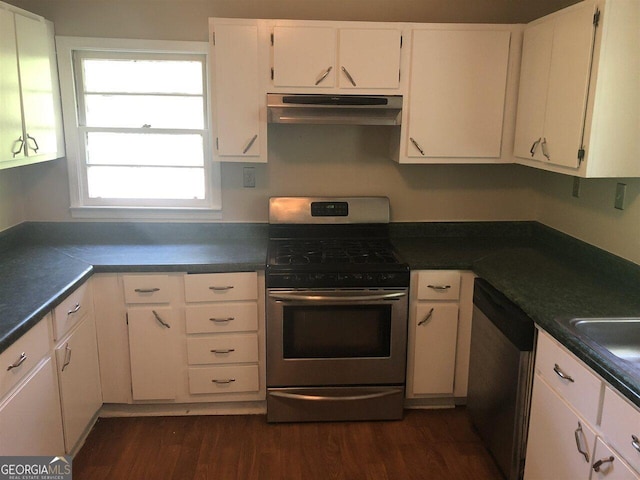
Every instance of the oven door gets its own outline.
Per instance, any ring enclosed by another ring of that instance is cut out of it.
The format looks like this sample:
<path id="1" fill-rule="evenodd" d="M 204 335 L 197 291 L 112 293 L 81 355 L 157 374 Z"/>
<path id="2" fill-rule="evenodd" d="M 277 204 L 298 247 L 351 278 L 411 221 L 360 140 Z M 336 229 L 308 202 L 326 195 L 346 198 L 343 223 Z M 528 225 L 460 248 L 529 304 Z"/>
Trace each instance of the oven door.
<path id="1" fill-rule="evenodd" d="M 355 385 L 403 385 L 405 381 L 408 295 L 406 288 L 392 289 L 287 290 L 279 289 L 269 289 L 267 311 L 267 387 L 328 386 Z"/>

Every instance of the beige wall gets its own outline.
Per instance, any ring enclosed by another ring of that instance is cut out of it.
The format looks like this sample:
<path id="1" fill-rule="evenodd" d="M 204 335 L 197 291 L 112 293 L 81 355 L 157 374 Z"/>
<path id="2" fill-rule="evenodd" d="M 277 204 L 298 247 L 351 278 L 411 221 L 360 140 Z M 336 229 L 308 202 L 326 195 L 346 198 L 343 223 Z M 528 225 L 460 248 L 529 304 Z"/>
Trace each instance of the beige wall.
<path id="1" fill-rule="evenodd" d="M 0 231 L 4 230 L 20 223 L 26 220 L 23 192 L 21 186 L 21 168 L 13 168 L 6 170 L 0 170 Z"/>

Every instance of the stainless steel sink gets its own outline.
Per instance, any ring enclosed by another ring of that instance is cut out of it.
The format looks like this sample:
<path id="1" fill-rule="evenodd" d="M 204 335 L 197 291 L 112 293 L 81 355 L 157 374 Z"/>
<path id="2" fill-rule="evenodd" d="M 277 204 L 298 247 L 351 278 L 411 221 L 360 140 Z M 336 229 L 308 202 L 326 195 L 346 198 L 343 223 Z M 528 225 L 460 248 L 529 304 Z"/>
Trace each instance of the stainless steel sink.
<path id="1" fill-rule="evenodd" d="M 559 321 L 564 325 L 575 335 L 595 349 L 609 353 L 616 358 L 624 361 L 640 371 L 640 318 L 574 318 Z"/>

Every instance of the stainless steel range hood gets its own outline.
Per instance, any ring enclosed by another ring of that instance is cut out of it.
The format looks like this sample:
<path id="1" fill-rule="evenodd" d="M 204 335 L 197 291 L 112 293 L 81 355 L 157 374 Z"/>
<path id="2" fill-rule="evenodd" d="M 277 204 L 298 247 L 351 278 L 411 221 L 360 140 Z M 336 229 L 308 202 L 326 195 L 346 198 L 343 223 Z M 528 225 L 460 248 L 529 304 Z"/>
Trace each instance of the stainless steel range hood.
<path id="1" fill-rule="evenodd" d="M 295 94 L 267 94 L 268 110 L 268 123 L 305 124 L 339 124 L 362 125 L 400 125 L 402 114 L 402 96 L 348 95 L 317 95 Z"/>

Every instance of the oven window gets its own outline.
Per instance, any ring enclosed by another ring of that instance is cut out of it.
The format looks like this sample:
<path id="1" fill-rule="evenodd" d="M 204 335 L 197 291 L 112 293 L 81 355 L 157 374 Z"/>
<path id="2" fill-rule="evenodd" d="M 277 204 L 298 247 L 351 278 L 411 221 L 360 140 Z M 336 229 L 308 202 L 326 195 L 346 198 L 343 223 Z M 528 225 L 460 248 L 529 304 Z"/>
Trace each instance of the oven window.
<path id="1" fill-rule="evenodd" d="M 284 358 L 344 358 L 367 357 L 389 357 L 391 337 L 391 305 L 361 306 L 334 306 L 305 307 L 301 306 L 289 306 L 284 308 L 283 325 L 283 348 Z"/>

